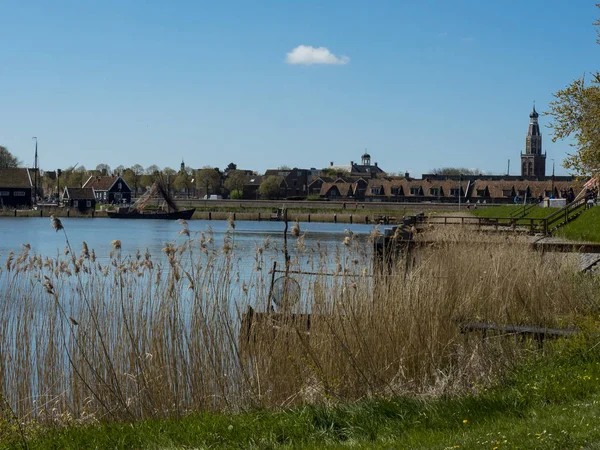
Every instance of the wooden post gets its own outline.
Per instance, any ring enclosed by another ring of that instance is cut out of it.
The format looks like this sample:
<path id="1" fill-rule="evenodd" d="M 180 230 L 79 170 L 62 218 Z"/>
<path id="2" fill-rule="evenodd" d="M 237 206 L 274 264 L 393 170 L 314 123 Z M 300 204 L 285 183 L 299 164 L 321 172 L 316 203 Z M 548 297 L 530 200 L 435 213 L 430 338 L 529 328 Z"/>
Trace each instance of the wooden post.
<path id="1" fill-rule="evenodd" d="M 350 224 L 354 223 L 353 222 L 353 217 L 351 213 L 349 218 L 350 220 Z"/>
<path id="2" fill-rule="evenodd" d="M 261 214 L 262 213 L 258 212 L 258 221 L 261 221 Z"/>
<path id="3" fill-rule="evenodd" d="M 234 211 L 233 215 L 233 219 L 235 222 L 236 218 L 236 214 Z"/>
<path id="4" fill-rule="evenodd" d="M 67 211 L 67 217 L 70 217 L 70 208 L 68 208 Z"/>
<path id="5" fill-rule="evenodd" d="M 40 210 L 40 217 L 43 217 L 43 211 L 41 207 Z"/>
<path id="6" fill-rule="evenodd" d="M 309 212 L 307 220 L 309 224 L 311 221 L 311 216 Z"/>
<path id="7" fill-rule="evenodd" d="M 17 209 L 14 209 L 14 217 L 17 217 Z"/>
<path id="8" fill-rule="evenodd" d="M 208 215 L 208 220 L 212 220 L 212 214 L 209 210 Z"/>
<path id="9" fill-rule="evenodd" d="M 273 311 L 272 300 L 271 301 L 272 294 L 275 278 L 277 263 L 278 262 L 274 261 L 272 269 L 272 273 L 270 286 L 267 300 L 266 311 Z"/>
<path id="10" fill-rule="evenodd" d="M 336 223 L 337 223 L 337 214 L 334 213 L 333 218 L 333 222 Z"/>
<path id="11" fill-rule="evenodd" d="M 369 215 L 365 216 L 365 224 L 369 224 L 369 220 L 368 216 Z"/>

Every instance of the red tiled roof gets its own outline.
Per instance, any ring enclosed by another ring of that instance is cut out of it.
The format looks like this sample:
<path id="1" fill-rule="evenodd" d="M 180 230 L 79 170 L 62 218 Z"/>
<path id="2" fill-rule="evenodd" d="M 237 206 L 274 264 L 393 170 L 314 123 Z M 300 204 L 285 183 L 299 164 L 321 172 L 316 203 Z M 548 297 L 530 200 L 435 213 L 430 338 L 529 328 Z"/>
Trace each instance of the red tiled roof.
<path id="1" fill-rule="evenodd" d="M 116 176 L 91 176 L 85 183 L 82 188 L 92 188 L 97 191 L 107 191 L 114 183 L 118 177 Z"/>

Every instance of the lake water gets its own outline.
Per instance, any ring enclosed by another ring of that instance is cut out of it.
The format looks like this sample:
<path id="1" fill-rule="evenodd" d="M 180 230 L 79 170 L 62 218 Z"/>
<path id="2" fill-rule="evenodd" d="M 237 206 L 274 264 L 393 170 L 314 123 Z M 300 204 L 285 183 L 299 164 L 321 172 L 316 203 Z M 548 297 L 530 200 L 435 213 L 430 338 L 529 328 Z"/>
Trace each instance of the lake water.
<path id="1" fill-rule="evenodd" d="M 107 258 L 111 250 L 111 241 L 119 239 L 122 243 L 122 255 L 133 254 L 148 249 L 153 256 L 161 255 L 161 250 L 166 242 L 181 242 L 186 238 L 178 234 L 182 227 L 177 221 L 145 220 L 123 220 L 103 218 L 90 219 L 62 218 L 62 222 L 74 251 L 79 251 L 83 240 L 87 243 L 90 249 L 94 249 L 99 259 Z M 65 247 L 65 238 L 62 231 L 57 233 L 51 226 L 49 218 L 0 218 L 0 258 L 6 258 L 10 251 L 17 253 L 22 250 L 22 244 L 31 244 L 31 251 L 44 256 L 54 257 L 61 253 Z M 269 236 L 274 245 L 281 247 L 284 223 L 276 222 L 236 221 L 233 233 L 235 248 L 241 254 L 252 251 Z M 300 223 L 301 233 L 305 233 L 305 243 L 307 247 L 318 243 L 330 247 L 342 245 L 345 230 L 350 230 L 359 237 L 364 237 L 373 230 L 373 226 L 360 224 Z M 196 220 L 188 222 L 190 233 L 212 231 L 216 245 L 222 242 L 228 227 L 228 221 L 215 221 Z M 289 236 L 291 246 L 296 240 Z"/>

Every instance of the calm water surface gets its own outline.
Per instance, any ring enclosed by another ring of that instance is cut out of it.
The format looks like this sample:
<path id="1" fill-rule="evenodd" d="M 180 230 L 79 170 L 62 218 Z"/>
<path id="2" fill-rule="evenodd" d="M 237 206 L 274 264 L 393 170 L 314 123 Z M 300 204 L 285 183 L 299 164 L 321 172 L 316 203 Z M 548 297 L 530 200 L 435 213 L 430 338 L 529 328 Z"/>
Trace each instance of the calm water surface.
<path id="1" fill-rule="evenodd" d="M 80 250 L 82 241 L 86 241 L 89 247 L 94 249 L 98 258 L 108 258 L 111 248 L 110 241 L 121 240 L 123 255 L 131 254 L 148 249 L 152 255 L 159 255 L 166 242 L 182 242 L 186 238 L 178 235 L 182 225 L 175 221 L 147 220 L 126 220 L 102 218 L 89 219 L 65 218 L 62 221 L 74 251 Z M 43 256 L 53 257 L 62 252 L 65 246 L 65 238 L 62 231 L 57 233 L 51 226 L 48 218 L 6 218 L 0 218 L 0 258 L 6 257 L 10 251 L 20 252 L 22 244 L 30 244 L 32 251 Z M 236 251 L 243 253 L 253 251 L 269 236 L 274 244 L 281 245 L 284 226 L 283 222 L 253 221 L 236 221 L 233 236 Z M 348 229 L 360 236 L 365 236 L 373 230 L 373 226 L 361 224 L 300 223 L 301 232 L 306 232 L 305 241 L 306 246 L 314 245 L 317 241 L 322 245 L 334 247 L 342 244 L 344 230 Z M 189 222 L 190 233 L 212 230 L 216 246 L 221 244 L 228 226 L 228 221 L 215 221 L 195 220 Z M 290 236 L 290 245 L 296 240 Z"/>

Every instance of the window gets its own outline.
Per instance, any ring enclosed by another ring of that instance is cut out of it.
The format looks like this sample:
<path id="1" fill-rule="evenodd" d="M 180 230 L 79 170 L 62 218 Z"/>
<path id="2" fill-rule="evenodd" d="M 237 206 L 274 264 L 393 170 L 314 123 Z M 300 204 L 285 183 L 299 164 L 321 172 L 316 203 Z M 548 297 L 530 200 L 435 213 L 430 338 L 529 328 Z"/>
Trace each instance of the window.
<path id="1" fill-rule="evenodd" d="M 524 190 L 520 190 L 519 189 L 518 194 L 520 197 L 524 197 L 525 196 L 525 192 L 527 191 Z"/>
<path id="2" fill-rule="evenodd" d="M 440 189 L 438 188 L 430 188 L 430 195 L 433 196 L 439 196 L 440 194 Z"/>
<path id="3" fill-rule="evenodd" d="M 376 186 L 371 188 L 371 194 L 376 195 L 380 195 L 380 190 L 382 189 L 378 186 Z"/>
<path id="4" fill-rule="evenodd" d="M 78 207 L 78 200 L 73 200 L 73 207 Z"/>
<path id="5" fill-rule="evenodd" d="M 89 200 L 87 200 L 86 203 L 86 207 L 90 207 L 92 206 L 91 203 L 93 203 Z"/>
<path id="6" fill-rule="evenodd" d="M 118 189 L 121 190 L 122 190 L 122 184 L 120 181 L 118 184 Z"/>
<path id="7" fill-rule="evenodd" d="M 482 197 L 486 196 L 486 190 L 484 189 L 478 189 L 476 190 L 477 196 Z"/>
<path id="8" fill-rule="evenodd" d="M 552 196 L 552 191 L 550 190 L 546 190 L 544 193 L 545 196 L 548 197 Z"/>
<path id="9" fill-rule="evenodd" d="M 413 195 L 420 195 L 421 188 L 419 187 L 411 187 L 410 190 L 410 194 Z"/>
<path id="10" fill-rule="evenodd" d="M 10 195 L 9 191 L 0 191 L 0 196 L 8 196 Z"/>
<path id="11" fill-rule="evenodd" d="M 297 171 L 297 177 L 302 177 L 302 171 Z"/>
<path id="12" fill-rule="evenodd" d="M 401 189 L 400 187 L 392 187 L 391 190 L 391 194 L 394 195 L 400 195 Z"/>
<path id="13" fill-rule="evenodd" d="M 13 196 L 19 196 L 23 197 L 25 196 L 25 192 L 23 191 L 15 191 L 14 193 L 13 191 Z"/>
<path id="14" fill-rule="evenodd" d="M 502 192 L 502 196 L 507 197 L 512 197 L 512 191 L 509 189 L 503 189 Z"/>
<path id="15" fill-rule="evenodd" d="M 457 188 L 451 188 L 450 190 L 450 194 L 451 196 L 455 196 L 455 197 L 459 196 L 459 189 Z"/>

